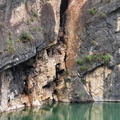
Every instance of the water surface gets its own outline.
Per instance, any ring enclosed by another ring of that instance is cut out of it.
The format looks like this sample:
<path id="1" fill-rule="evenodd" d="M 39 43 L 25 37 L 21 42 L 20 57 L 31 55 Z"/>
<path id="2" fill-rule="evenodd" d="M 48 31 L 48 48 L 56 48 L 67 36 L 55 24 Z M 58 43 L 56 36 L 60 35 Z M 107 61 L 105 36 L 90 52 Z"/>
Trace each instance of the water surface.
<path id="1" fill-rule="evenodd" d="M 48 105 L 38 108 L 39 107 L 35 108 L 30 109 L 30 108 L 19 110 L 15 110 L 17 111 L 1 114 L 0 115 L 0 120 L 120 120 L 120 103 L 109 103 L 105 102 L 107 103 L 75 103 L 71 104 L 67 103 L 58 103 Z"/>

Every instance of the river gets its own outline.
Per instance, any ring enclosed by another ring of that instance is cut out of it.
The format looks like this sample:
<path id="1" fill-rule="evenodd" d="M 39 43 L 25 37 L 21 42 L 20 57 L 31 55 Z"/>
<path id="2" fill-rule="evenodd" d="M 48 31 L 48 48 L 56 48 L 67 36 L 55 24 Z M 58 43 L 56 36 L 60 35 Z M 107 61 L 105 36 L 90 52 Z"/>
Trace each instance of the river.
<path id="1" fill-rule="evenodd" d="M 57 103 L 46 105 L 41 107 L 31 108 L 33 109 L 27 108 L 19 110 L 16 110 L 8 112 L 1 114 L 0 115 L 0 120 L 120 120 L 120 103 L 100 102 L 96 103 Z"/>

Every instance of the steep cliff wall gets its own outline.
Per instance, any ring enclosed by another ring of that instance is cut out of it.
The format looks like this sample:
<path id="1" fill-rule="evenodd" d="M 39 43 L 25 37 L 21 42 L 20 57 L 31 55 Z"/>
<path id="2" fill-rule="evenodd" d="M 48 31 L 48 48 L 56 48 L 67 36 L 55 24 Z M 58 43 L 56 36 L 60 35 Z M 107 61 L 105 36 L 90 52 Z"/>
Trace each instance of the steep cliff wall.
<path id="1" fill-rule="evenodd" d="M 119 86 L 120 74 L 119 76 L 120 71 L 119 67 L 120 61 L 120 51 L 119 53 L 120 45 L 119 43 L 120 39 L 120 22 L 119 18 L 120 12 L 120 2 L 115 0 L 113 1 L 103 1 L 99 0 L 93 1 L 95 0 L 88 1 L 84 0 L 82 1 L 76 0 L 72 0 L 74 1 L 70 1 L 65 17 L 66 18 L 65 29 L 65 33 L 64 37 L 66 45 L 66 59 L 67 79 L 69 79 L 69 84 L 66 88 L 66 93 L 63 92 L 63 88 L 59 91 L 57 92 L 61 95 L 59 96 L 64 96 L 59 98 L 63 102 L 65 97 L 66 95 L 67 96 L 67 100 L 65 101 L 73 101 L 77 102 L 84 101 L 120 101 Z"/>
<path id="2" fill-rule="evenodd" d="M 1 26 L 0 30 L 0 34 L 1 38 L 0 37 L 1 42 L 0 49 L 0 57 L 1 57 L 0 61 L 0 65 L 1 71 L 19 63 L 23 62 L 36 55 L 37 51 L 39 51 L 48 46 L 53 43 L 51 42 L 56 42 L 58 36 L 59 26 L 59 14 L 60 0 L 56 2 L 57 1 L 51 0 L 52 1 L 40 0 L 42 1 L 32 0 L 29 1 L 25 0 L 15 0 L 17 1 L 11 0 L 8 0 L 1 2 L 0 11 L 0 16 L 1 14 L 0 21 L 0 26 Z"/>
<path id="3" fill-rule="evenodd" d="M 46 88 L 47 84 L 52 84 L 52 83 L 56 77 L 56 73 L 57 65 L 61 64 L 61 69 L 65 69 L 64 60 L 64 46 L 57 43 L 60 22 L 60 7 L 61 1 L 49 0 L 28 0 L 30 1 L 24 0 L 8 0 L 0 2 L 0 16 L 1 14 L 0 21 L 0 42 L 1 40 L 0 49 L 0 69 L 1 73 L 0 86 L 0 103 L 1 107 L 0 108 L 1 112 L 26 106 L 37 105 L 41 105 L 46 100 L 53 99 L 52 95 L 54 91 L 54 82 L 53 84 L 53 88 Z"/>
<path id="4" fill-rule="evenodd" d="M 79 27 L 78 30 L 78 35 L 80 39 L 79 40 L 81 41 L 79 47 L 80 48 L 77 53 L 79 54 L 78 57 L 78 62 L 79 66 L 78 69 L 81 79 L 85 82 L 86 82 L 84 86 L 88 93 L 92 96 L 93 100 L 98 101 L 120 101 L 119 87 L 120 83 L 120 71 L 119 67 L 120 61 L 120 51 L 119 53 L 120 47 L 120 43 L 119 45 L 120 39 L 120 31 L 119 27 L 120 23 L 119 19 L 120 15 L 120 5 L 119 1 L 99 1 L 93 2 L 95 1 L 88 2 L 84 5 L 83 12 L 82 22 L 84 25 L 84 30 L 83 32 L 79 31 Z M 79 24 L 80 28 L 81 24 Z"/>
<path id="5" fill-rule="evenodd" d="M 96 101 L 120 101 L 119 87 L 120 85 L 120 37 L 120 4 L 118 0 L 111 1 L 99 0 L 60 0 L 15 0 L 0 1 L 0 42 L 1 40 L 0 49 L 0 112 L 27 106 L 35 106 L 45 104 L 51 101 L 75 102 Z"/>

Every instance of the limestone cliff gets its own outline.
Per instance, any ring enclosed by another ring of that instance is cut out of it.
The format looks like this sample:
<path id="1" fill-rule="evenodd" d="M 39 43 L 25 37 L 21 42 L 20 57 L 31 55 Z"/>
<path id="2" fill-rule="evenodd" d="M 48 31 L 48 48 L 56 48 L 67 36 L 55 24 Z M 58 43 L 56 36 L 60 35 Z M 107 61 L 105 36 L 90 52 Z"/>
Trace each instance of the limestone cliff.
<path id="1" fill-rule="evenodd" d="M 27 106 L 35 106 L 45 104 L 51 101 L 73 102 L 100 101 L 120 101 L 119 87 L 120 85 L 120 31 L 120 2 L 117 0 L 59 0 L 10 0 L 3 1 L 0 2 L 0 42 L 1 40 L 0 49 L 0 112 Z"/>

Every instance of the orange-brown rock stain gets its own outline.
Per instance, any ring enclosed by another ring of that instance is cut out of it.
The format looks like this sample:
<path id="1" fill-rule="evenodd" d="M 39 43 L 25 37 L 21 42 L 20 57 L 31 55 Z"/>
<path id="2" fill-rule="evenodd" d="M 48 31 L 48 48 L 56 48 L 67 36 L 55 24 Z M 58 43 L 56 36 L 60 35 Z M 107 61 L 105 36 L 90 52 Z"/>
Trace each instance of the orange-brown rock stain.
<path id="1" fill-rule="evenodd" d="M 66 12 L 67 18 L 66 16 L 67 20 L 66 18 L 65 32 L 66 32 L 64 37 L 66 44 L 67 47 L 66 52 L 66 67 L 69 69 L 73 69 L 76 62 L 75 57 L 76 59 L 77 54 L 77 50 L 79 46 L 78 45 L 77 27 L 79 18 L 82 16 L 82 9 L 87 0 L 69 0 L 69 4 L 68 8 Z"/>

